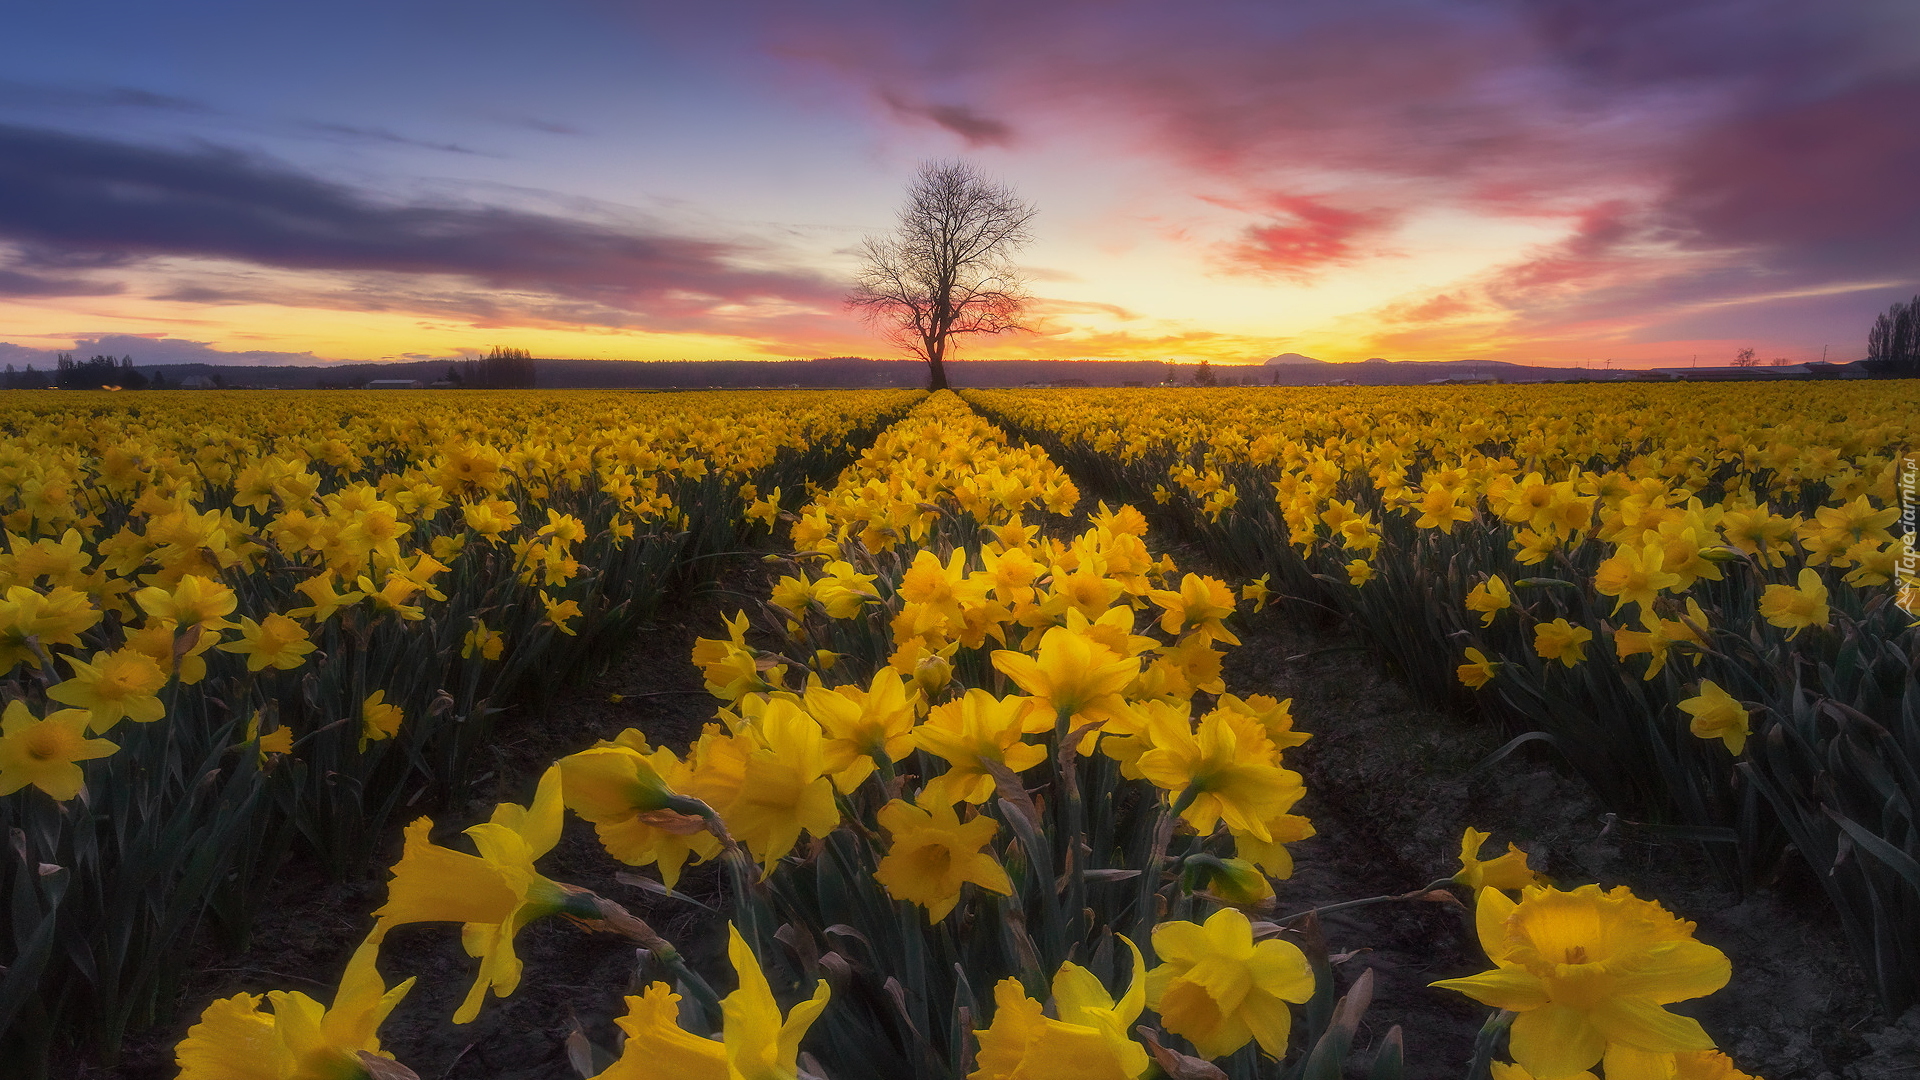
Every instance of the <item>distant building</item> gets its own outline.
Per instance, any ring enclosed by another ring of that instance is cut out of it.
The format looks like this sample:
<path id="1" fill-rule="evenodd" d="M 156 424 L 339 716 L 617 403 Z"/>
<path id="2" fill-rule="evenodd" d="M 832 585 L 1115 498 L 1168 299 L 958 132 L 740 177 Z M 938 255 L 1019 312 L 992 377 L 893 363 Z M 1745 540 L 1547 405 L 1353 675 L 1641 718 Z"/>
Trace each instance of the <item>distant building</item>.
<path id="1" fill-rule="evenodd" d="M 215 387 L 215 383 L 209 377 L 202 375 L 190 375 L 180 380 L 178 386 L 183 389 L 210 389 Z"/>
<path id="2" fill-rule="evenodd" d="M 376 379 L 368 381 L 365 385 L 365 389 L 422 389 L 425 385 L 418 379 Z"/>

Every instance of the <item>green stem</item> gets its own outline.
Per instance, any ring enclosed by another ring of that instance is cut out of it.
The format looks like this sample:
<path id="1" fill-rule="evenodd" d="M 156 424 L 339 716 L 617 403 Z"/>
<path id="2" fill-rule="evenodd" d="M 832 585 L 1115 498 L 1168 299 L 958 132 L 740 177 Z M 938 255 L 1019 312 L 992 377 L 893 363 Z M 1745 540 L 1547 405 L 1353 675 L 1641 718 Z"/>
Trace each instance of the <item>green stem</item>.
<path id="1" fill-rule="evenodd" d="M 1075 749 L 1067 745 L 1071 735 L 1072 714 L 1062 709 L 1056 715 L 1056 773 L 1059 790 L 1066 809 L 1065 843 L 1061 866 L 1067 877 L 1065 901 L 1065 939 L 1070 949 L 1085 938 L 1085 857 L 1082 850 L 1085 830 L 1085 810 L 1074 765 Z"/>
<path id="2" fill-rule="evenodd" d="M 1423 899 L 1428 893 L 1444 888 L 1453 882 L 1453 877 L 1434 881 L 1410 893 L 1382 895 L 1316 907 L 1280 918 L 1278 923 L 1289 923 L 1310 915 L 1316 916 L 1391 901 Z"/>
<path id="3" fill-rule="evenodd" d="M 1465 1075 L 1465 1080 L 1490 1080 L 1492 1058 L 1501 1036 L 1511 1025 L 1518 1015 L 1514 1011 L 1500 1010 L 1489 1017 L 1476 1037 L 1473 1058 Z"/>

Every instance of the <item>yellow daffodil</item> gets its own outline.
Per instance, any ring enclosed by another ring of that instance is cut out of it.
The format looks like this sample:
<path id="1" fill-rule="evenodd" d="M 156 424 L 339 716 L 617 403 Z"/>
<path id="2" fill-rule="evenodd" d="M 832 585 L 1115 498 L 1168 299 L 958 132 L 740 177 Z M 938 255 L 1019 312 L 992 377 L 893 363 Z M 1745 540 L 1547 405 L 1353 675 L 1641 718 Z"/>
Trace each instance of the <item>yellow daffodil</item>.
<path id="1" fill-rule="evenodd" d="M 452 1020 L 461 1025 L 477 1017 L 486 990 L 505 998 L 517 988 L 523 966 L 514 951 L 514 936 L 530 921 L 567 910 L 574 892 L 539 874 L 533 863 L 558 843 L 563 815 L 561 773 L 556 766 L 543 774 L 530 807 L 501 803 L 488 822 L 464 830 L 479 854 L 471 855 L 430 843 L 431 819 L 421 818 L 406 827 L 403 857 L 393 868 L 386 903 L 373 913 L 377 921 L 370 940 L 378 944 L 395 925 L 419 922 L 462 922 L 462 942 L 469 954 L 482 960 L 477 978 Z M 597 918 L 597 909 L 581 913 Z"/>
<path id="2" fill-rule="evenodd" d="M 404 713 L 400 706 L 384 701 L 384 690 L 376 690 L 362 701 L 358 749 L 364 752 L 369 742 L 386 740 L 397 734 L 404 720 Z"/>
<path id="3" fill-rule="evenodd" d="M 1725 542 L 1737 550 L 1757 558 L 1765 566 L 1777 568 L 1785 566 L 1785 556 L 1793 551 L 1792 537 L 1799 522 L 1799 518 L 1776 516 L 1763 506 L 1747 510 L 1729 511 L 1722 516 L 1719 525 Z"/>
<path id="4" fill-rule="evenodd" d="M 996 762 L 1019 774 L 1047 759 L 1046 747 L 1022 742 L 1025 715 L 1034 707 L 1031 699 L 1015 696 L 999 699 L 986 690 L 974 688 L 956 700 L 933 707 L 926 721 L 914 729 L 911 735 L 917 748 L 948 762 L 948 771 L 928 782 L 926 798 L 937 788 L 938 798 L 973 803 L 987 801 L 994 788 L 994 780 L 982 763 Z"/>
<path id="5" fill-rule="evenodd" d="M 489 630 L 484 620 L 476 618 L 473 626 L 463 638 L 461 655 L 463 659 L 473 659 L 476 654 L 486 661 L 498 660 L 504 652 L 504 635 L 498 631 Z"/>
<path id="6" fill-rule="evenodd" d="M 1064 718 L 1071 728 L 1094 721 L 1125 720 L 1128 709 L 1120 693 L 1139 674 L 1139 660 L 1123 656 L 1088 636 L 1055 626 L 1044 633 L 1034 656 L 1002 649 L 992 653 L 992 664 L 1046 709 L 1048 716 Z"/>
<path id="7" fill-rule="evenodd" d="M 1231 829 L 1265 842 L 1273 839 L 1265 823 L 1285 812 L 1296 801 L 1303 782 L 1300 775 L 1276 765 L 1277 752 L 1253 718 L 1227 710 L 1215 710 L 1190 729 L 1181 717 L 1171 712 L 1154 713 L 1146 732 L 1153 748 L 1141 754 L 1135 767 L 1146 779 L 1186 803 L 1181 816 L 1205 837 L 1224 819 Z"/>
<path id="8" fill-rule="evenodd" d="M 721 811 L 728 828 L 764 866 L 763 877 L 791 850 L 803 832 L 823 837 L 841 823 L 832 781 L 826 774 L 824 739 L 818 724 L 790 700 L 770 700 L 751 726 L 760 747 L 748 755 L 738 796 Z"/>
<path id="9" fill-rule="evenodd" d="M 624 741 L 598 746 L 561 759 L 564 805 L 592 824 L 609 855 L 629 865 L 658 864 L 665 887 L 673 889 L 688 858 L 712 859 L 722 846 L 698 815 L 700 808 L 674 786 L 695 787 L 693 766 L 666 748 L 646 750 L 642 736 L 632 733 L 640 748 Z"/>
<path id="10" fill-rule="evenodd" d="M 1214 649 L 1210 639 L 1200 635 L 1189 635 L 1173 645 L 1161 649 L 1154 666 L 1166 669 L 1181 696 L 1190 696 L 1194 691 L 1218 694 L 1226 692 L 1222 675 L 1224 654 Z"/>
<path id="11" fill-rule="evenodd" d="M 262 995 L 244 993 L 212 1002 L 175 1050 L 180 1080 L 358 1080 L 383 1074 L 370 1071 L 369 1059 L 392 1061 L 392 1055 L 383 1051 L 376 1030 L 417 981 L 411 977 L 388 990 L 376 967 L 378 944 L 370 940 L 354 951 L 329 1008 L 300 992 L 273 991 L 264 996 L 272 1011 L 261 1011 Z"/>
<path id="12" fill-rule="evenodd" d="M 1512 891 L 1537 883 L 1544 883 L 1544 878 L 1528 867 L 1526 853 L 1510 842 L 1506 853 L 1489 860 L 1481 860 L 1478 853 L 1491 835 L 1468 826 L 1465 830 L 1461 842 L 1460 858 L 1461 870 L 1451 879 L 1477 894 L 1480 889 L 1488 887 Z"/>
<path id="13" fill-rule="evenodd" d="M 969 882 L 996 894 L 1010 895 L 1013 887 L 1006 873 L 992 855 L 982 851 L 999 829 L 997 821 L 980 815 L 961 822 L 951 803 L 937 793 L 931 800 L 923 793 L 917 804 L 894 798 L 878 812 L 878 822 L 891 839 L 873 875 L 894 898 L 925 906 L 929 923 L 937 923 L 957 905 L 963 884 Z"/>
<path id="14" fill-rule="evenodd" d="M 1296 731 L 1293 726 L 1294 721 L 1291 711 L 1292 698 L 1275 700 L 1271 695 L 1255 694 L 1243 699 L 1231 693 L 1219 696 L 1217 708 L 1247 716 L 1257 721 L 1275 747 L 1282 750 L 1305 743 L 1312 737 L 1310 733 Z"/>
<path id="15" fill-rule="evenodd" d="M 1662 619 L 1650 608 L 1641 609 L 1640 621 L 1644 630 L 1638 631 L 1622 628 L 1614 632 L 1617 657 L 1622 660 L 1630 656 L 1647 652 L 1652 658 L 1642 680 L 1650 680 L 1656 677 L 1666 664 L 1669 652 L 1676 645 L 1704 645 L 1702 634 L 1710 625 L 1705 614 L 1696 600 L 1688 598 L 1685 617 L 1677 620 Z"/>
<path id="16" fill-rule="evenodd" d="M 1465 651 L 1467 661 L 1456 668 L 1457 679 L 1464 685 L 1472 689 L 1479 689 L 1494 679 L 1502 663 L 1490 659 L 1477 648 L 1469 647 Z"/>
<path id="17" fill-rule="evenodd" d="M 749 624 L 746 613 L 742 611 L 726 621 L 730 636 L 725 639 L 696 638 L 692 659 L 702 670 L 708 692 L 727 701 L 737 701 L 747 694 L 773 690 L 775 682 L 784 675 L 785 666 L 778 666 L 764 672 L 753 649 L 747 645 L 745 637 Z"/>
<path id="18" fill-rule="evenodd" d="M 1605 893 L 1592 884 L 1567 892 L 1535 885 L 1526 887 L 1517 903 L 1493 887 L 1480 890 L 1476 908 L 1477 933 L 1496 969 L 1478 975 L 1436 982 L 1435 986 L 1457 990 L 1488 1005 L 1518 1013 L 1510 1033 L 1510 1050 L 1515 1062 L 1537 1077 L 1559 1078 L 1575 1075 L 1607 1060 L 1607 1075 L 1634 1076 L 1644 1055 L 1711 1050 L 1714 1043 L 1697 1021 L 1667 1011 L 1660 1006 L 1718 991 L 1731 976 L 1728 961 L 1720 951 L 1692 939 L 1693 924 L 1678 920 L 1654 902 L 1637 899 L 1624 886 Z"/>
<path id="19" fill-rule="evenodd" d="M 676 1080 L 796 1080 L 800 1041 L 825 1008 L 832 992 L 825 979 L 818 981 L 812 997 L 795 1005 L 783 1020 L 761 966 L 738 931 L 730 923 L 728 952 L 738 977 L 738 988 L 722 1000 L 723 1041 L 701 1039 L 678 1027 L 678 997 L 666 983 L 653 983 L 641 997 L 628 996 L 629 1015 L 616 1021 L 628 1037 L 619 1059 L 594 1080 L 648 1080 L 655 1077 L 672 1077 Z"/>
<path id="20" fill-rule="evenodd" d="M 584 540 L 588 534 L 585 525 L 579 518 L 561 513 L 553 508 L 547 508 L 548 523 L 538 528 L 537 535 L 548 536 L 565 543 L 577 543 Z"/>
<path id="21" fill-rule="evenodd" d="M 1668 1054 L 1659 1054 L 1636 1051 L 1623 1047 L 1610 1048 L 1607 1060 L 1615 1075 L 1632 1080 L 1760 1080 L 1735 1067 L 1731 1059 L 1718 1050 L 1690 1051 Z M 1517 1064 L 1493 1062 L 1491 1066 L 1493 1080 L 1536 1080 L 1533 1074 Z M 1572 1076 L 1567 1080 L 1595 1080 L 1592 1073 L 1583 1071 Z"/>
<path id="22" fill-rule="evenodd" d="M 295 585 L 295 589 L 312 601 L 310 606 L 291 609 L 286 614 L 292 618 L 310 620 L 317 623 L 324 623 L 340 610 L 358 603 L 366 598 L 366 594 L 359 591 L 338 592 L 335 588 L 335 582 L 331 574 L 318 574 Z"/>
<path id="23" fill-rule="evenodd" d="M 1664 569 L 1664 549 L 1657 543 L 1641 547 L 1623 546 L 1598 566 L 1593 581 L 1594 589 L 1601 594 L 1616 597 L 1615 613 L 1628 602 L 1639 603 L 1643 608 L 1650 608 L 1661 591 L 1677 587 L 1681 580 L 1679 576 Z"/>
<path id="24" fill-rule="evenodd" d="M 300 667 L 315 649 L 305 630 L 290 617 L 270 612 L 262 622 L 257 623 L 243 616 L 240 621 L 241 640 L 219 644 L 219 650 L 246 655 L 248 671 L 259 671 L 269 667 L 281 670 L 290 670 Z"/>
<path id="25" fill-rule="evenodd" d="M 86 593 L 64 586 L 58 586 L 44 594 L 25 586 L 9 585 L 0 604 L 0 674 L 22 663 L 38 666 L 43 654 L 35 652 L 34 643 L 44 650 L 56 645 L 80 647 L 80 634 L 97 624 L 103 616 Z"/>
<path id="26" fill-rule="evenodd" d="M 1175 636 L 1193 631 L 1230 645 L 1240 645 L 1239 639 L 1224 627 L 1222 619 L 1233 612 L 1235 605 L 1232 591 L 1224 582 L 1190 573 L 1183 577 L 1179 591 L 1151 590 L 1147 597 L 1164 611 L 1159 623 L 1163 631 Z"/>
<path id="27" fill-rule="evenodd" d="M 140 589 L 132 595 L 135 601 L 150 617 L 170 620 L 181 627 L 198 626 L 209 632 L 223 631 L 232 627 L 224 618 L 237 608 L 238 599 L 232 589 L 219 582 L 200 575 L 189 574 L 180 578 L 171 590 L 155 586 Z"/>
<path id="28" fill-rule="evenodd" d="M 679 1026 L 680 997 L 667 982 L 654 982 L 639 995 L 625 997 L 629 1012 L 615 1021 L 626 1035 L 620 1057 L 592 1080 L 652 1080 L 656 1077 L 672 1077 L 676 1080 L 729 1080 L 726 1046 L 723 1042 L 694 1035 Z"/>
<path id="29" fill-rule="evenodd" d="M 1468 610 L 1479 614 L 1483 626 L 1491 626 L 1496 615 L 1512 606 L 1511 593 L 1507 585 L 1499 575 L 1492 575 L 1487 581 L 1477 585 L 1471 590 L 1465 602 Z"/>
<path id="30" fill-rule="evenodd" d="M 912 751 L 915 708 L 907 693 L 907 684 L 890 668 L 880 668 L 864 691 L 857 686 L 809 687 L 804 696 L 805 708 L 825 732 L 824 763 L 842 792 L 853 792 L 883 760 L 889 767 Z"/>
<path id="31" fill-rule="evenodd" d="M 417 622 L 425 619 L 425 614 L 422 606 L 407 602 L 423 590 L 418 583 L 399 573 L 389 572 L 380 586 L 376 587 L 371 579 L 363 574 L 356 579 L 356 588 L 365 599 L 371 602 L 377 612 L 391 612 L 404 622 Z"/>
<path id="32" fill-rule="evenodd" d="M 1771 625 L 1791 630 L 1789 637 L 1796 636 L 1803 628 L 1829 626 L 1828 591 L 1818 572 L 1810 568 L 1803 568 L 1798 574 L 1796 586 L 1773 584 L 1767 585 L 1757 605 L 1759 612 Z"/>
<path id="33" fill-rule="evenodd" d="M 1186 867 L 1196 884 L 1204 877 L 1204 894 L 1222 904 L 1237 908 L 1257 908 L 1265 905 L 1275 897 L 1275 891 L 1270 880 L 1253 861 L 1241 858 L 1223 859 L 1211 856 L 1188 856 Z"/>
<path id="34" fill-rule="evenodd" d="M 509 500 L 489 499 L 463 504 L 462 516 L 467 526 L 483 537 L 492 540 L 521 524 L 516 505 Z"/>
<path id="35" fill-rule="evenodd" d="M 1441 487 L 1430 486 L 1418 496 L 1416 504 L 1421 514 L 1415 523 L 1418 528 L 1438 528 L 1442 533 L 1449 534 L 1456 523 L 1471 520 L 1474 514 L 1472 507 L 1457 505 L 1461 492 Z"/>
<path id="36" fill-rule="evenodd" d="M 1018 978 L 1005 978 L 995 986 L 995 1013 L 990 1027 L 975 1032 L 980 1042 L 976 1068 L 966 1080 L 1038 1080 L 1043 1077 L 1070 1077 L 1074 1080 L 1136 1080 L 1147 1071 L 1150 1061 L 1143 1047 L 1128 1038 L 1128 1031 L 1146 1004 L 1141 956 L 1132 942 L 1123 937 L 1135 959 L 1129 988 L 1117 1002 L 1090 972 L 1072 963 L 1063 964 L 1052 982 L 1055 1018 L 1047 1016 L 1044 1004 L 1027 997 Z"/>
<path id="37" fill-rule="evenodd" d="M 547 620 L 560 632 L 568 636 L 576 636 L 577 632 L 569 624 L 570 619 L 580 617 L 582 613 L 576 601 L 570 599 L 559 601 L 552 600 L 544 590 L 540 590 L 538 595 L 545 609 Z"/>
<path id="38" fill-rule="evenodd" d="M 1205 1058 L 1228 1055 L 1255 1040 L 1267 1055 L 1284 1058 L 1292 1022 L 1288 1003 L 1305 1003 L 1315 991 L 1314 976 L 1303 952 L 1292 943 L 1274 938 L 1255 944 L 1251 920 L 1237 909 L 1223 908 L 1201 924 L 1182 921 L 1161 923 L 1154 928 L 1152 945 L 1163 962 L 1147 974 L 1148 1003 L 1160 1014 L 1166 1029 L 1190 1040 Z"/>
<path id="39" fill-rule="evenodd" d="M 24 701 L 8 701 L 0 725 L 0 795 L 7 795 L 31 784 L 61 803 L 78 795 L 84 786 L 84 776 L 78 762 L 108 756 L 118 750 L 117 743 L 85 737 L 93 714 L 83 709 L 55 710 L 42 719 L 34 717 Z"/>
<path id="40" fill-rule="evenodd" d="M 1253 603 L 1255 613 L 1263 611 L 1267 604 L 1271 595 L 1271 590 L 1269 584 L 1270 574 L 1264 574 L 1242 586 L 1241 595 L 1241 601 Z"/>
<path id="41" fill-rule="evenodd" d="M 286 754 L 292 751 L 294 740 L 292 728 L 282 726 L 262 736 L 261 730 L 263 714 L 257 710 L 250 716 L 239 748 L 252 747 L 259 767 L 266 768 L 269 762 L 268 754 Z"/>
<path id="42" fill-rule="evenodd" d="M 1363 586 L 1375 578 L 1376 572 L 1372 564 L 1363 559 L 1354 559 L 1345 565 L 1350 585 L 1357 587 Z"/>
<path id="43" fill-rule="evenodd" d="M 165 706 L 156 695 L 168 682 L 167 674 L 152 657 L 133 649 L 122 649 L 111 653 L 95 653 L 90 663 L 71 657 L 64 658 L 73 670 L 74 677 L 48 688 L 47 697 L 64 704 L 86 709 L 92 714 L 91 728 L 98 733 L 105 733 L 124 718 L 143 723 L 157 721 L 165 715 Z"/>
<path id="44" fill-rule="evenodd" d="M 1284 880 L 1292 876 L 1294 865 L 1292 856 L 1286 845 L 1316 836 L 1316 830 L 1307 817 L 1283 811 L 1260 824 L 1269 837 L 1263 840 L 1249 832 L 1233 832 L 1235 855 L 1257 866 L 1266 874 L 1276 879 Z M 1287 811 L 1304 793 L 1304 786 L 1289 793 L 1282 801 Z"/>
<path id="45" fill-rule="evenodd" d="M 1700 684 L 1699 693 L 1679 703 L 1679 708 L 1692 718 L 1689 731 L 1698 738 L 1722 740 L 1728 751 L 1736 755 L 1740 754 L 1750 733 L 1750 716 L 1744 706 L 1711 680 L 1703 679 Z"/>
<path id="46" fill-rule="evenodd" d="M 1534 628 L 1534 647 L 1538 656 L 1549 661 L 1557 660 L 1567 667 L 1572 667 L 1585 659 L 1585 650 L 1593 635 L 1592 631 L 1582 626 L 1574 626 L 1563 617 L 1550 622 L 1537 623 Z"/>

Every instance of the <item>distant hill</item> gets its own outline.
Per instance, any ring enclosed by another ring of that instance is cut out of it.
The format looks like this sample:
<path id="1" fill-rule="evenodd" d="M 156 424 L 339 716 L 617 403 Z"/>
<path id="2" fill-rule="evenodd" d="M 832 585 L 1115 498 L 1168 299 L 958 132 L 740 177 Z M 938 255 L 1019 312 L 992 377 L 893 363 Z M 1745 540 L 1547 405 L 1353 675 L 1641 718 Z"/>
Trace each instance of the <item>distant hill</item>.
<path id="1" fill-rule="evenodd" d="M 537 387 L 660 390 L 716 388 L 837 388 L 924 387 L 927 375 L 924 361 L 835 357 L 788 361 L 708 361 L 652 362 L 538 358 L 531 362 Z M 1660 373 L 1586 368 L 1535 367 L 1498 361 L 1391 361 L 1376 357 L 1360 363 L 1329 362 L 1288 352 L 1259 364 L 1209 366 L 1219 385 L 1419 385 L 1446 381 L 1550 382 L 1661 377 Z M 475 367 L 445 360 L 294 366 L 247 367 L 203 364 L 141 365 L 135 357 L 134 369 L 174 387 L 193 379 L 217 386 L 290 389 L 359 387 L 371 380 L 417 380 L 424 385 L 474 379 Z M 1199 365 L 1149 361 L 963 360 L 946 364 L 950 382 L 956 387 L 1083 386 L 1149 386 L 1191 383 Z M 1816 372 L 1798 369 L 1746 369 L 1740 377 L 1810 377 Z M 1866 373 L 1848 364 L 1826 365 L 1818 376 L 1837 377 Z M 1712 368 L 1693 373 L 1672 369 L 1667 377 L 1716 377 Z"/>
<path id="2" fill-rule="evenodd" d="M 924 361 L 835 357 L 792 361 L 696 361 L 650 362 L 566 359 L 534 359 L 535 382 L 538 387 L 623 389 L 924 387 L 928 370 Z M 313 388 L 360 386 L 370 380 L 416 380 L 426 384 L 473 377 L 466 364 L 442 360 L 329 365 L 325 367 L 241 367 L 198 364 L 143 366 L 135 360 L 136 369 L 176 387 L 193 376 L 235 387 Z M 1157 385 L 1176 371 L 1181 379 L 1190 379 L 1195 366 L 1148 362 L 986 360 L 948 362 L 948 380 L 956 387 L 1015 387 L 1030 384 L 1108 386 Z M 1255 368 L 1218 368 L 1223 375 Z"/>

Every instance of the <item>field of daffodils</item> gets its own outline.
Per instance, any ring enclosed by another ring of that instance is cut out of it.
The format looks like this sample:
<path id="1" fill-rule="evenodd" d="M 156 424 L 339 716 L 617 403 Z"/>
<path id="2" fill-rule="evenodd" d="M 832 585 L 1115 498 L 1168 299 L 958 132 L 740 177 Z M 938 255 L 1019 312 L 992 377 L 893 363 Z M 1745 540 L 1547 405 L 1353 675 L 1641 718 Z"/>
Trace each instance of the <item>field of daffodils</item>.
<path id="1" fill-rule="evenodd" d="M 1768 1065 L 1729 1058 L 1688 1006 L 1729 983 L 1730 959 L 1658 896 L 1544 875 L 1538 854 L 1460 820 L 1448 877 L 1304 908 L 1289 899 L 1295 846 L 1314 835 L 1291 700 L 1228 685 L 1227 662 L 1256 613 L 1338 620 L 1417 697 L 1500 733 L 1477 773 L 1538 761 L 1578 779 L 1613 819 L 1699 861 L 1736 893 L 1766 888 L 1800 865 L 1887 1016 L 1920 1002 L 1920 606 L 1910 536 L 1920 387 L 1889 384 L 915 392 L 10 394 L 0 408 L 1 814 L 13 851 L 0 864 L 0 1058 L 24 1077 L 109 1075 L 132 1038 L 177 1027 L 169 1056 L 182 1080 L 398 1080 L 419 1075 L 381 1025 L 424 977 L 381 954 L 396 928 L 430 923 L 465 952 L 456 1006 L 435 1023 L 457 1031 L 523 988 L 522 931 L 549 920 L 632 957 L 616 1024 L 572 1026 L 561 1076 L 735 1080 L 1462 1077 L 1502 1080 L 1736 1080 Z M 561 688 L 648 644 L 649 626 L 743 559 L 757 572 L 687 654 L 654 659 L 696 670 L 711 704 L 694 739 L 610 723 L 566 749 L 478 822 L 462 817 L 499 742 Z M 1376 975 L 1326 944 L 1323 916 L 1382 904 L 1452 908 L 1480 958 L 1424 991 L 1471 1011 L 1467 1055 L 1442 1061 L 1369 1016 Z M 190 966 L 245 941 L 289 865 L 380 885 L 332 967 L 276 988 L 191 999 Z M 621 891 L 547 876 L 563 832 L 589 830 Z M 700 907 L 713 944 L 667 939 L 653 911 Z"/>

